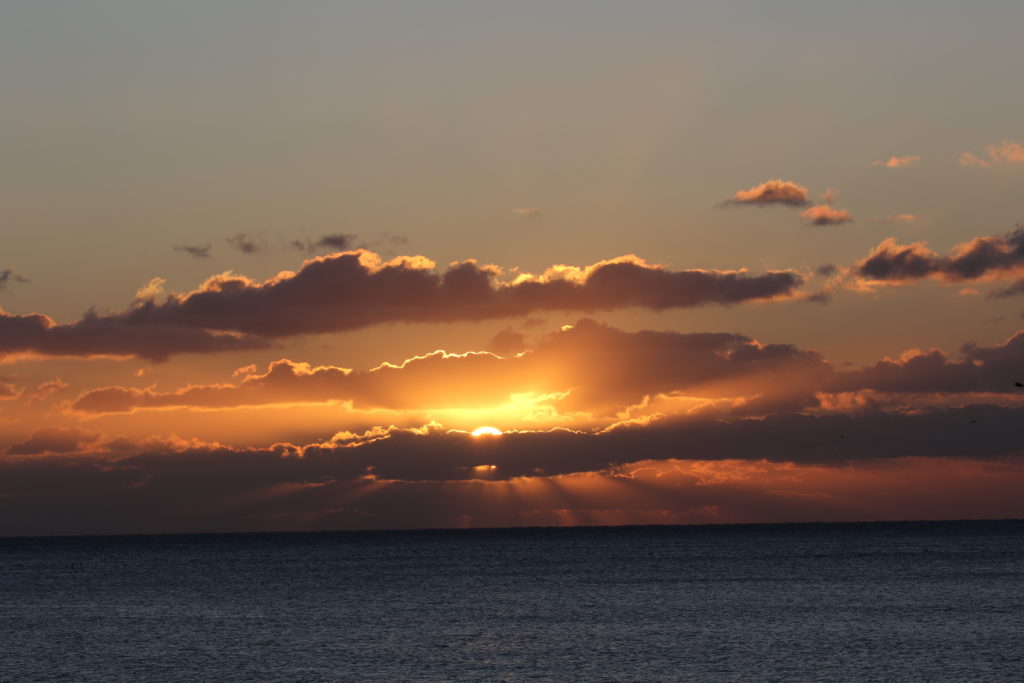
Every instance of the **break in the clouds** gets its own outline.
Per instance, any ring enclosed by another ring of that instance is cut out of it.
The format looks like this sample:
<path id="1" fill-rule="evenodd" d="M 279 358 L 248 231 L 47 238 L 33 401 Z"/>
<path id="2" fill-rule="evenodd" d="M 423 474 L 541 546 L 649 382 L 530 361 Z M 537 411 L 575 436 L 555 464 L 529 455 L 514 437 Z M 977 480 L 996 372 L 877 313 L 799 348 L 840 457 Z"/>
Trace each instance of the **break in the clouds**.
<path id="1" fill-rule="evenodd" d="M 803 219 L 814 225 L 836 225 L 851 222 L 853 219 L 849 212 L 845 210 L 835 208 L 827 204 L 810 206 L 799 214 Z"/>
<path id="2" fill-rule="evenodd" d="M 13 269 L 5 269 L 0 271 L 0 291 L 4 291 L 8 289 L 10 284 L 15 283 L 27 283 L 29 280 Z"/>
<path id="3" fill-rule="evenodd" d="M 871 163 L 871 166 L 877 167 L 894 168 L 901 168 L 910 166 L 915 164 L 921 160 L 921 156 L 911 155 L 905 156 L 892 156 L 886 160 L 877 160 Z"/>
<path id="4" fill-rule="evenodd" d="M 1024 147 L 1018 142 L 1005 139 L 998 145 L 987 145 L 985 156 L 980 156 L 970 151 L 966 151 L 961 154 L 958 160 L 961 165 L 987 167 L 1000 164 L 1024 164 Z"/>
<path id="5" fill-rule="evenodd" d="M 768 181 L 745 190 L 738 190 L 733 197 L 723 202 L 722 205 L 746 205 L 763 206 L 780 204 L 790 206 L 806 206 L 809 202 L 807 188 L 794 182 L 777 179 Z"/>
<path id="6" fill-rule="evenodd" d="M 1024 264 L 1024 225 L 1019 225 L 1012 230 L 999 236 L 982 236 L 956 246 L 945 256 L 940 256 L 928 248 L 923 242 L 901 245 L 892 238 L 885 239 L 863 260 L 856 264 L 854 271 L 859 283 L 868 286 L 879 284 L 897 284 L 932 277 L 951 282 L 958 282 L 998 276 L 1002 277 L 1018 275 Z"/>
<path id="7" fill-rule="evenodd" d="M 744 409 L 753 412 L 772 403 L 799 404 L 808 402 L 832 369 L 818 354 L 783 344 L 763 344 L 742 335 L 721 333 L 626 332 L 586 319 L 545 337 L 536 347 L 506 358 L 489 353 L 448 354 L 440 351 L 406 360 L 400 364 L 386 363 L 365 372 L 329 366 L 316 367 L 285 360 L 273 362 L 264 374 L 251 373 L 238 385 L 191 386 L 172 393 L 122 387 L 107 387 L 88 391 L 74 402 L 73 409 L 84 412 L 125 412 L 142 408 L 191 407 L 215 408 L 276 403 L 350 401 L 358 408 L 420 409 L 433 408 L 470 408 L 499 405 L 517 394 L 547 395 L 551 404 L 563 411 L 609 415 L 656 395 L 683 391 L 688 397 L 757 397 Z"/>
<path id="8" fill-rule="evenodd" d="M 212 248 L 212 244 L 200 245 L 191 245 L 179 244 L 172 247 L 175 251 L 177 251 L 185 253 L 195 258 L 208 258 Z"/>
<path id="9" fill-rule="evenodd" d="M 246 232 L 242 232 L 229 236 L 225 240 L 228 244 L 240 252 L 246 254 L 250 254 L 262 251 L 265 245 L 261 239 Z"/>

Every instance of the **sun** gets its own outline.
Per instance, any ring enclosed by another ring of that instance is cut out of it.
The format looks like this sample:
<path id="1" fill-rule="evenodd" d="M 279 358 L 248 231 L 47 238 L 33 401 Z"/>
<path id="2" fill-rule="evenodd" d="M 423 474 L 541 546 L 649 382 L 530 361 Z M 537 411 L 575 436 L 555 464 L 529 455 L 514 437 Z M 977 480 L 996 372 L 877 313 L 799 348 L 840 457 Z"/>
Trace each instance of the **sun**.
<path id="1" fill-rule="evenodd" d="M 475 437 L 488 436 L 498 436 L 502 435 L 502 431 L 494 427 L 488 426 L 481 426 L 471 432 L 471 435 Z"/>

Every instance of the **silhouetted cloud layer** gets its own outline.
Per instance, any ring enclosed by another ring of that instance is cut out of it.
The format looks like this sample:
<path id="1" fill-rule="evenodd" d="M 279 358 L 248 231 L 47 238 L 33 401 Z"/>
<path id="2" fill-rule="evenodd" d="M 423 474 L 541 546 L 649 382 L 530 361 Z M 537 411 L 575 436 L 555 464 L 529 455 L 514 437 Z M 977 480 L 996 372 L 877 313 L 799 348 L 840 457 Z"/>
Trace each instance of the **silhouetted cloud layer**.
<path id="1" fill-rule="evenodd" d="M 584 267 L 556 266 L 538 276 L 523 274 L 504 282 L 499 269 L 470 261 L 454 264 L 442 274 L 424 257 L 401 257 L 385 263 L 378 255 L 361 249 L 308 259 L 298 272 L 285 271 L 261 283 L 229 272 L 212 277 L 191 293 L 168 295 L 164 303 L 156 303 L 164 280 L 156 278 L 139 292 L 130 310 L 120 313 L 90 314 L 75 323 L 59 324 L 39 313 L 21 316 L 0 313 L 0 355 L 19 353 L 56 356 L 135 356 L 160 361 L 173 354 L 263 348 L 269 343 L 259 339 L 352 330 L 389 322 L 433 322 L 476 321 L 524 315 L 539 311 L 601 311 L 635 307 L 656 310 L 712 304 L 728 305 L 748 301 L 793 298 L 804 279 L 795 271 L 772 271 L 752 276 L 743 271 L 667 270 L 630 255 Z"/>
<path id="2" fill-rule="evenodd" d="M 791 510 L 792 499 L 822 500 L 811 488 L 804 496 L 796 488 L 803 471 L 817 472 L 827 481 L 848 472 L 847 464 L 901 460 L 933 472 L 916 460 L 991 461 L 997 473 L 999 459 L 1021 455 L 1019 432 L 1024 410 L 974 406 L 954 410 L 814 416 L 791 414 L 740 420 L 663 419 L 644 424 L 626 424 L 597 432 L 560 430 L 507 433 L 498 437 L 477 438 L 435 428 L 378 430 L 361 435 L 338 435 L 332 442 L 301 447 L 281 443 L 264 449 L 234 449 L 220 446 L 179 443 L 135 445 L 121 441 L 104 442 L 95 435 L 75 430 L 41 430 L 0 461 L 0 534 L 255 530 L 271 528 L 322 528 L 375 525 L 373 514 L 384 514 L 384 526 L 452 525 L 467 514 L 483 515 L 519 500 L 529 510 L 617 507 L 633 489 L 654 509 L 720 504 L 762 503 L 761 517 Z M 770 490 L 728 489 L 728 485 L 750 477 L 765 478 L 771 463 L 796 463 Z M 657 477 L 644 478 L 645 468 L 668 475 L 662 484 Z M 941 490 L 925 490 L 931 497 L 956 488 L 954 479 Z M 673 463 L 682 461 L 699 461 L 688 471 Z M 728 460 L 728 470 L 712 467 L 712 462 Z M 764 463 L 747 474 L 744 463 Z M 432 516 L 442 507 L 449 514 L 441 520 Z M 504 481 L 515 489 L 492 487 Z M 989 475 L 988 492 L 998 482 Z M 339 509 L 352 513 L 338 518 Z"/>
<path id="3" fill-rule="evenodd" d="M 454 264 L 444 273 L 438 273 L 433 263 L 422 257 L 401 257 L 385 263 L 376 254 L 362 250 L 328 255 L 307 260 L 298 272 L 285 271 L 261 283 L 229 272 L 209 279 L 196 290 L 182 295 L 171 295 L 165 303 L 148 307 L 136 317 L 147 322 L 211 330 L 227 330 L 273 337 L 352 330 L 386 322 L 434 322 L 475 321 L 522 315 L 543 310 L 596 311 L 636 307 L 654 310 L 792 297 L 804 279 L 794 271 L 771 271 L 754 277 L 742 271 L 666 270 L 631 255 L 581 268 L 557 265 L 539 276 L 521 275 L 510 282 L 500 281 L 500 269 L 470 261 Z"/>
<path id="4" fill-rule="evenodd" d="M 954 247 L 947 256 L 941 256 L 930 250 L 923 242 L 900 246 L 893 237 L 886 239 L 875 248 L 867 258 L 857 264 L 854 271 L 859 280 L 868 284 L 898 283 L 933 277 L 955 282 L 982 278 L 987 276 L 1013 274 L 1024 266 L 1024 225 L 1019 225 L 1012 230 L 1000 236 L 982 236 Z"/>
<path id="5" fill-rule="evenodd" d="M 748 205 L 763 206 L 777 204 L 792 206 L 806 206 L 809 202 L 807 188 L 791 181 L 776 180 L 770 180 L 746 190 L 738 190 L 733 197 L 722 203 L 726 205 Z"/>

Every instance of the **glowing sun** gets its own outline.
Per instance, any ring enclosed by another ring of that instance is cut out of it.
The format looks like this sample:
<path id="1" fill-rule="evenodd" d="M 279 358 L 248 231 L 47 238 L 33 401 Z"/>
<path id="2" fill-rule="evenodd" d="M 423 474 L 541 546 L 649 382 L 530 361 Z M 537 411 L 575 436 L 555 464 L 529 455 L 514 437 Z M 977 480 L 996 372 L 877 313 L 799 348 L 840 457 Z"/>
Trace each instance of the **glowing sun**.
<path id="1" fill-rule="evenodd" d="M 471 435 L 475 437 L 488 436 L 500 436 L 503 432 L 495 427 L 487 426 L 481 426 L 471 432 Z"/>

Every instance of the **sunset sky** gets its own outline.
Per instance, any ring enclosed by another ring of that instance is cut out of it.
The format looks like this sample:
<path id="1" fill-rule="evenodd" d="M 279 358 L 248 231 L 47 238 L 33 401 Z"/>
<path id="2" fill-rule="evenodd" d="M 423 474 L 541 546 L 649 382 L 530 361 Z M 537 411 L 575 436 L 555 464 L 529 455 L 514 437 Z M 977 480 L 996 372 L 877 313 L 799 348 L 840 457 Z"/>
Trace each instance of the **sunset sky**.
<path id="1" fill-rule="evenodd" d="M 1024 88 L 1020 88 L 1022 3 L 1013 1 L 761 2 L 360 2 L 24 0 L 0 9 L 0 535 L 667 523 L 707 523 L 1024 517 Z"/>

